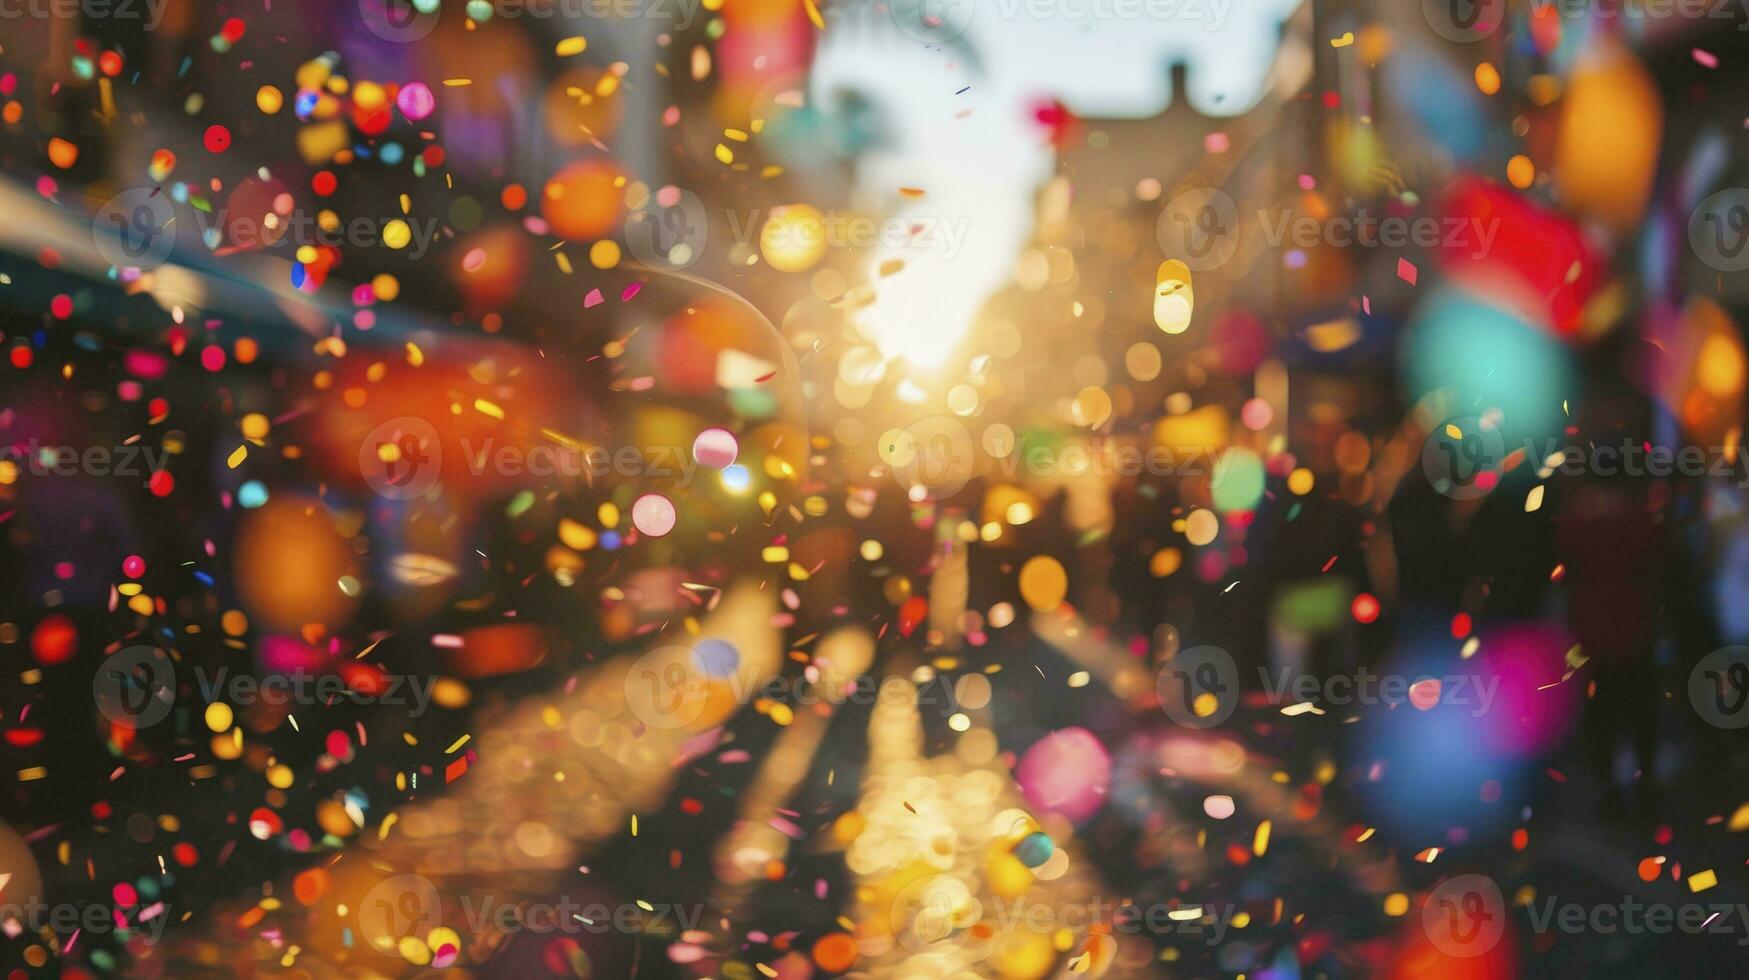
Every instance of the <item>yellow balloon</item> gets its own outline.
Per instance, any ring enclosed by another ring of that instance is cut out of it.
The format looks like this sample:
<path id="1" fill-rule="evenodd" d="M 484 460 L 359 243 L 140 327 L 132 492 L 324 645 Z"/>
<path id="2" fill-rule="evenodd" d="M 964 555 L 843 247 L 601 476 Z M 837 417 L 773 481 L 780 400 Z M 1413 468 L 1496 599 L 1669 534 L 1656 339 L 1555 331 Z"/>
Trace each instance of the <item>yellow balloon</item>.
<path id="1" fill-rule="evenodd" d="M 1563 203 L 1600 219 L 1621 233 L 1638 225 L 1646 207 L 1656 166 L 1663 120 L 1660 100 L 1653 80 L 1633 54 L 1619 44 L 1605 39 L 1576 67 L 1567 90 L 1557 144 L 1555 176 Z"/>
<path id="2" fill-rule="evenodd" d="M 826 219 L 818 209 L 806 204 L 795 204 L 774 209 L 763 226 L 760 235 L 760 251 L 765 260 L 774 268 L 784 272 L 800 272 L 811 268 L 823 258 L 827 249 Z"/>
<path id="3" fill-rule="evenodd" d="M 1022 597 L 1032 609 L 1046 611 L 1054 609 L 1062 603 L 1066 595 L 1068 583 L 1066 572 L 1055 558 L 1039 554 L 1028 560 L 1022 567 L 1019 574 L 1019 587 Z"/>
<path id="4" fill-rule="evenodd" d="M 1018 932 L 1004 936 L 993 956 L 992 963 L 999 976 L 1007 980 L 1037 980 L 1046 976 L 1055 964 L 1057 954 L 1047 934 L 1028 932 Z"/>
<path id="5" fill-rule="evenodd" d="M 1168 259 L 1161 264 L 1157 271 L 1157 283 L 1154 298 L 1154 317 L 1157 326 L 1166 333 L 1173 334 L 1183 333 L 1188 327 L 1193 313 L 1194 303 L 1190 270 L 1183 262 L 1175 259 Z"/>

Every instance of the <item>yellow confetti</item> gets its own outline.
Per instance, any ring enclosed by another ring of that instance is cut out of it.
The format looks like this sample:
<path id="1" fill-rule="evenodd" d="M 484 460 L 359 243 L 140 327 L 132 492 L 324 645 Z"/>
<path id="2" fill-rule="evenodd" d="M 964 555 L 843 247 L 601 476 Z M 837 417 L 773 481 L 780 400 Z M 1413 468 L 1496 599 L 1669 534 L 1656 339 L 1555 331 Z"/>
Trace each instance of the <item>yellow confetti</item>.
<path id="1" fill-rule="evenodd" d="M 560 57 L 569 57 L 585 52 L 587 45 L 587 39 L 582 36 L 572 36 L 559 41 L 555 47 L 555 54 Z"/>
<path id="2" fill-rule="evenodd" d="M 505 415 L 501 407 L 490 401 L 481 398 L 475 400 L 474 407 L 477 412 L 492 418 L 500 420 L 504 419 Z"/>
<path id="3" fill-rule="evenodd" d="M 471 734 L 465 734 L 446 749 L 444 754 L 452 754 L 471 740 Z"/>
<path id="4" fill-rule="evenodd" d="M 243 444 L 238 446 L 228 457 L 227 462 L 229 468 L 234 469 L 238 467 L 247 457 L 247 445 Z"/>
<path id="5" fill-rule="evenodd" d="M 819 30 L 824 30 L 825 26 L 822 15 L 814 1 L 815 0 L 803 0 L 805 9 L 812 24 Z"/>
<path id="6" fill-rule="evenodd" d="M 1717 885 L 1717 877 L 1714 870 L 1709 869 L 1691 875 L 1687 880 L 1691 893 L 1699 893 L 1712 888 Z"/>
<path id="7" fill-rule="evenodd" d="M 1330 40 L 1331 47 L 1339 49 L 1353 45 L 1355 41 L 1355 35 L 1351 32 L 1346 32 L 1341 36 Z"/>
<path id="8" fill-rule="evenodd" d="M 1259 825 L 1254 836 L 1253 851 L 1256 856 L 1261 857 L 1265 855 L 1269 846 L 1272 822 L 1264 819 Z"/>

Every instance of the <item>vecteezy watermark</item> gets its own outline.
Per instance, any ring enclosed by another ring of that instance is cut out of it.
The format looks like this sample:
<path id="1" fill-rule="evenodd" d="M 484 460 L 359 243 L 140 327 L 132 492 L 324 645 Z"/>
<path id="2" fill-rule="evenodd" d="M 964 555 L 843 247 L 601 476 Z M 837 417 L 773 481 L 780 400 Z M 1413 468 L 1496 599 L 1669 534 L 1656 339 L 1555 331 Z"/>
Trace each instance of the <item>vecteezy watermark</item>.
<path id="1" fill-rule="evenodd" d="M 376 950 L 393 953 L 406 941 L 425 942 L 435 930 L 447 923 L 465 924 L 467 936 L 516 933 L 584 935 L 621 934 L 673 934 L 696 929 L 706 909 L 702 903 L 685 904 L 638 901 L 623 903 L 585 902 L 563 895 L 553 902 L 522 901 L 494 895 L 461 894 L 446 903 L 434 882 L 419 874 L 399 874 L 382 879 L 367 891 L 354 911 L 360 934 Z"/>
<path id="2" fill-rule="evenodd" d="M 1258 209 L 1252 216 L 1260 240 L 1268 249 L 1308 249 L 1323 245 L 1341 248 L 1441 248 L 1481 259 L 1490 253 L 1500 227 L 1499 218 L 1379 215 L 1366 211 L 1320 217 L 1296 212 L 1290 208 Z M 1230 195 L 1216 188 L 1197 188 L 1176 194 L 1157 218 L 1156 238 L 1166 256 L 1182 260 L 1191 271 L 1198 272 L 1220 267 L 1235 255 L 1243 231 L 1241 213 Z"/>
<path id="3" fill-rule="evenodd" d="M 101 256 L 116 268 L 148 271 L 168 260 L 176 241 L 175 222 L 184 211 L 190 214 L 204 244 L 210 249 L 254 250 L 309 246 L 372 248 L 382 246 L 405 251 L 410 259 L 422 259 L 437 237 L 440 221 L 435 217 L 394 216 L 380 217 L 356 216 L 349 220 L 309 213 L 292 207 L 290 195 L 282 195 L 267 212 L 256 214 L 233 213 L 227 208 L 212 210 L 191 206 L 180 208 L 159 188 L 132 188 L 107 200 L 93 219 L 93 241 Z"/>
<path id="4" fill-rule="evenodd" d="M 142 479 L 142 485 L 149 485 L 154 475 L 165 470 L 171 452 L 142 444 L 78 447 L 63 445 L 43 445 L 33 438 L 23 445 L 0 446 L 0 471 L 8 469 L 38 477 L 56 476 L 61 477 L 86 476 L 100 478 Z"/>
<path id="5" fill-rule="evenodd" d="M 1471 416 L 1455 419 L 1435 428 L 1424 443 L 1421 458 L 1423 471 L 1430 483 L 1438 492 L 1455 499 L 1474 499 L 1486 495 L 1499 483 L 1499 469 L 1506 457 L 1504 437 L 1491 419 Z"/>
<path id="6" fill-rule="evenodd" d="M 1488 255 L 1499 230 L 1500 219 L 1462 216 L 1434 217 L 1377 216 L 1363 210 L 1353 215 L 1337 215 L 1321 218 L 1295 213 L 1288 209 L 1257 212 L 1265 244 L 1272 249 L 1280 249 L 1285 243 L 1302 250 L 1319 246 L 1402 249 L 1412 246 L 1460 251 L 1477 260 Z"/>
<path id="7" fill-rule="evenodd" d="M 1163 446 L 1101 436 L 1050 444 L 1022 445 L 1006 427 L 985 431 L 982 448 L 975 444 L 969 430 L 959 419 L 949 416 L 927 416 L 901 428 L 895 427 L 880 435 L 876 451 L 895 479 L 916 499 L 947 499 L 960 492 L 988 460 L 988 472 L 1010 482 L 1022 476 L 1045 479 L 1081 477 L 1087 475 L 1116 478 L 1157 477 L 1210 478 L 1218 483 L 1238 457 L 1225 446 Z"/>
<path id="8" fill-rule="evenodd" d="M 670 25 L 677 30 L 686 30 L 694 23 L 703 0 L 467 0 L 452 4 L 467 21 L 481 24 L 495 19 L 514 20 L 524 18 L 572 23 L 587 19 L 601 21 L 656 20 Z M 442 15 L 443 0 L 357 0 L 361 18 L 367 29 L 382 39 L 397 43 L 411 43 L 426 37 L 435 29 Z"/>
<path id="9" fill-rule="evenodd" d="M 1749 946 L 1749 906 L 1742 903 L 1681 903 L 1643 902 L 1631 895 L 1623 895 L 1620 901 L 1584 903 L 1565 901 L 1553 893 L 1539 899 L 1520 901 L 1531 929 L 1538 934 L 1600 935 L 1633 934 L 1738 935 L 1737 946 Z M 1432 945 L 1449 956 L 1464 958 L 1483 956 L 1493 950 L 1503 938 L 1509 913 L 1500 886 L 1487 875 L 1467 874 L 1450 878 L 1431 891 L 1422 910 L 1422 926 Z"/>
<path id="10" fill-rule="evenodd" d="M 1749 726 L 1749 646 L 1727 646 L 1714 651 L 1700 661 L 1691 672 L 1687 685 L 1691 705 L 1702 719 L 1719 728 L 1734 729 Z"/>
<path id="11" fill-rule="evenodd" d="M 947 675 L 936 674 L 921 683 L 897 676 L 878 678 L 865 674 L 840 675 L 812 664 L 798 675 L 748 673 L 738 669 L 739 657 L 733 646 L 721 640 L 705 640 L 693 647 L 670 645 L 655 648 L 638 657 L 629 667 L 623 681 L 623 693 L 630 712 L 651 729 L 668 730 L 689 726 L 698 721 L 715 698 L 741 706 L 760 700 L 802 709 L 820 704 L 888 705 L 913 704 L 920 708 L 939 708 L 945 717 L 958 709 Z"/>
<path id="12" fill-rule="evenodd" d="M 706 207 L 697 195 L 685 189 L 669 185 L 647 195 L 628 210 L 623 229 L 627 247 L 638 260 L 654 268 L 687 268 L 702 257 L 709 233 Z"/>
<path id="13" fill-rule="evenodd" d="M 1496 946 L 1504 935 L 1507 921 L 1507 910 L 1501 890 L 1491 878 L 1476 873 L 1453 877 L 1443 882 L 1430 893 L 1422 909 L 1422 927 L 1431 944 L 1441 952 L 1454 957 L 1469 958 L 1486 954 Z"/>
<path id="14" fill-rule="evenodd" d="M 1239 221 L 1237 208 L 1231 196 L 1216 188 L 1197 188 L 1176 194 L 1157 219 L 1156 238 L 1166 256 L 1182 260 L 1193 273 L 1221 267 L 1235 255 L 1239 241 Z"/>
<path id="15" fill-rule="evenodd" d="M 512 477 L 526 475 L 537 477 L 569 476 L 595 478 L 613 476 L 625 478 L 644 477 L 673 481 L 676 489 L 689 488 L 702 466 L 687 446 L 569 446 L 550 444 L 527 446 L 500 444 L 488 436 L 477 444 L 466 438 L 458 439 L 469 473 L 475 477 L 490 473 Z"/>
<path id="16" fill-rule="evenodd" d="M 359 705 L 372 704 L 407 707 L 409 717 L 420 717 L 431 707 L 437 675 L 414 675 L 389 672 L 368 675 L 367 680 L 351 681 L 337 674 L 311 672 L 299 669 L 286 673 L 270 673 L 260 677 L 244 673 L 232 674 L 229 668 L 219 668 L 214 672 L 198 666 L 193 672 L 202 697 L 208 704 L 218 701 L 241 706 L 261 703 L 276 706 L 324 706 L 346 701 Z"/>
<path id="17" fill-rule="evenodd" d="M 889 7 L 894 22 L 905 35 L 927 44 L 943 44 L 962 36 L 971 26 L 975 17 L 1012 21 L 1019 19 L 1062 22 L 1068 25 L 1090 21 L 1149 21 L 1172 24 L 1182 29 L 1199 29 L 1209 33 L 1222 29 L 1236 0 L 892 0 Z"/>
<path id="18" fill-rule="evenodd" d="M 222 702 L 240 707 L 260 703 L 278 706 L 326 706 L 341 702 L 408 707 L 410 717 L 420 717 L 431 707 L 437 676 L 387 672 L 375 673 L 351 681 L 337 674 L 316 673 L 300 669 L 261 676 L 232 672 L 227 666 L 212 670 L 197 666 L 191 671 L 204 704 Z M 117 724 L 137 729 L 150 728 L 166 719 L 177 701 L 177 671 L 167 655 L 153 646 L 137 645 L 114 652 L 100 664 L 93 678 L 93 697 L 102 714 Z"/>
<path id="19" fill-rule="evenodd" d="M 379 495 L 392 500 L 406 500 L 422 497 L 434 487 L 442 471 L 442 446 L 435 428 L 425 419 L 414 416 L 403 416 L 385 421 L 372 429 L 361 442 L 358 453 L 360 472 L 367 485 Z"/>
<path id="20" fill-rule="evenodd" d="M 31 19 L 49 19 L 95 21 L 141 21 L 148 32 L 157 29 L 170 0 L 0 0 L 0 21 Z"/>
<path id="21" fill-rule="evenodd" d="M 1706 265 L 1719 272 L 1739 272 L 1749 268 L 1749 188 L 1733 187 L 1714 193 L 1701 202 L 1690 215 L 1687 232 L 1691 248 Z"/>
<path id="22" fill-rule="evenodd" d="M 1490 418 L 1473 416 L 1453 420 L 1434 428 L 1423 445 L 1422 458 L 1423 473 L 1438 492 L 1457 499 L 1474 499 L 1485 495 L 1498 486 L 1509 456 L 1521 456 L 1541 480 L 1557 474 L 1565 476 L 1714 478 L 1734 481 L 1739 488 L 1749 488 L 1749 456 L 1735 446 L 1663 446 L 1624 439 L 1618 443 L 1596 443 L 1562 446 L 1558 439 L 1526 440 L 1511 452 Z"/>
<path id="23" fill-rule="evenodd" d="M 168 906 L 160 901 L 135 908 L 116 907 L 98 903 L 49 903 L 39 896 L 30 896 L 22 901 L 8 900 L 0 903 L 0 934 L 12 940 L 27 934 L 39 935 L 46 929 L 66 939 L 76 934 L 116 934 L 123 937 L 143 936 L 150 945 L 158 942 L 170 918 Z"/>
<path id="24" fill-rule="evenodd" d="M 1537 933 L 1559 932 L 1569 934 L 1667 934 L 1674 932 L 1690 935 L 1739 935 L 1737 946 L 1749 946 L 1749 906 L 1741 903 L 1643 903 L 1626 894 L 1619 903 L 1584 904 L 1562 900 L 1555 894 L 1525 906 L 1532 929 Z"/>
<path id="25" fill-rule="evenodd" d="M 1197 937 L 1216 947 L 1223 941 L 1239 909 L 1232 905 L 1140 904 L 1126 900 L 1109 900 L 1096 896 L 1085 901 L 1049 903 L 1021 898 L 981 900 L 961 878 L 946 873 L 915 880 L 900 891 L 888 907 L 888 926 L 900 944 L 911 953 L 925 956 L 993 954 L 1004 938 L 1020 934 L 1050 936 L 1065 930 L 1072 934 L 1099 928 L 1109 934 Z"/>
<path id="26" fill-rule="evenodd" d="M 1378 673 L 1364 667 L 1353 673 L 1316 674 L 1284 667 L 1259 666 L 1256 683 L 1272 703 L 1288 714 L 1322 712 L 1324 707 L 1410 704 L 1423 711 L 1442 705 L 1467 708 L 1475 718 L 1486 714 L 1494 702 L 1500 679 L 1461 673 L 1441 676 Z M 1180 651 L 1164 664 L 1156 677 L 1156 692 L 1162 712 L 1181 726 L 1201 730 L 1222 724 L 1233 714 L 1241 697 L 1240 672 L 1233 657 L 1219 646 L 1203 645 Z"/>
<path id="27" fill-rule="evenodd" d="M 601 479 L 608 478 L 657 480 L 678 491 L 692 487 L 702 471 L 727 475 L 736 469 L 733 454 L 712 456 L 710 447 L 673 445 L 609 446 L 543 442 L 532 445 L 502 443 L 490 436 L 477 440 L 459 436 L 454 440 L 468 476 Z M 358 462 L 363 479 L 378 495 L 397 500 L 413 499 L 431 492 L 442 472 L 445 452 L 436 428 L 421 417 L 405 416 L 385 421 L 372 429 L 358 447 Z"/>
<path id="28" fill-rule="evenodd" d="M 829 249 L 867 250 L 877 247 L 937 251 L 946 260 L 952 260 L 963 246 L 971 220 L 969 216 L 914 213 L 880 216 L 857 213 L 841 213 L 829 208 L 823 212 L 804 211 L 797 215 L 754 209 L 726 212 L 726 220 L 735 245 L 746 248 L 756 243 L 765 252 L 813 252 Z"/>
<path id="29" fill-rule="evenodd" d="M 1692 21 L 1705 20 L 1739 21 L 1739 30 L 1749 29 L 1744 17 L 1745 0 L 1530 0 L 1526 5 L 1530 19 L 1552 16 L 1567 20 L 1622 21 L 1638 22 L 1679 19 Z M 1482 40 L 1492 35 L 1503 24 L 1508 11 L 1508 0 L 1422 0 L 1423 15 L 1434 32 L 1450 41 L 1465 43 Z"/>
<path id="30" fill-rule="evenodd" d="M 168 654 L 151 645 L 133 645 L 112 653 L 99 666 L 92 680 L 94 699 L 101 713 L 117 725 L 138 729 L 149 728 L 167 718 L 176 700 L 176 681 L 175 668 Z"/>
<path id="31" fill-rule="evenodd" d="M 945 260 L 952 260 L 963 247 L 971 221 L 969 216 L 916 213 L 882 216 L 828 210 L 775 208 L 723 211 L 723 218 L 734 244 L 741 249 L 760 248 L 769 253 L 816 253 L 831 249 L 866 250 L 879 247 L 895 250 L 923 250 L 940 253 Z M 702 256 L 709 237 L 709 213 L 695 193 L 669 185 L 646 196 L 629 209 L 623 228 L 628 248 L 641 262 L 658 267 L 685 268 Z"/>

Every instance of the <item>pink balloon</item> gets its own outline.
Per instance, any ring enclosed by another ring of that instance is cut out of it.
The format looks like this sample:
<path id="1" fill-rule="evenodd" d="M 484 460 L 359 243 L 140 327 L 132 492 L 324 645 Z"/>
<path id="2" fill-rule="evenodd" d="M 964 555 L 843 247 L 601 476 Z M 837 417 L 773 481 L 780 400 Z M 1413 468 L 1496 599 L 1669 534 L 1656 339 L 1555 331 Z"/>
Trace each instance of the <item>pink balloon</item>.
<path id="1" fill-rule="evenodd" d="M 738 455 L 738 442 L 732 433 L 720 428 L 711 428 L 705 430 L 698 435 L 693 446 L 693 454 L 696 461 L 703 465 L 722 470 L 735 462 Z"/>
<path id="2" fill-rule="evenodd" d="M 1050 733 L 1027 749 L 1020 761 L 1016 772 L 1017 780 L 1028 802 L 1034 809 L 1058 813 L 1078 824 L 1096 813 L 1104 803 L 1110 783 L 1111 763 L 1109 753 L 1094 735 L 1084 728 L 1072 727 Z"/>
<path id="3" fill-rule="evenodd" d="M 667 498 L 657 494 L 645 494 L 634 502 L 631 515 L 633 524 L 642 534 L 652 537 L 661 537 L 673 530 L 677 520 L 677 515 L 673 504 Z"/>

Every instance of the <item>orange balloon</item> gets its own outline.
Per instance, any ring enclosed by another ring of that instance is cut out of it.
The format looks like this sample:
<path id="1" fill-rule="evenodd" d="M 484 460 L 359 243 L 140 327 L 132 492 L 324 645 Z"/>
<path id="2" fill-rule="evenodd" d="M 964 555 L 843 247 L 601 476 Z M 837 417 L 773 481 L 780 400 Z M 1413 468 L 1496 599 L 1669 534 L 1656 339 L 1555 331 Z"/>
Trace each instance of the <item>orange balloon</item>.
<path id="1" fill-rule="evenodd" d="M 848 934 L 835 932 L 823 936 L 814 944 L 811 954 L 816 965 L 821 969 L 828 972 L 841 972 L 849 969 L 857 960 L 858 952 L 854 939 Z"/>
<path id="2" fill-rule="evenodd" d="M 313 499 L 286 496 L 248 513 L 240 527 L 234 550 L 236 587 L 251 621 L 270 631 L 293 632 L 311 622 L 332 628 L 345 625 L 351 618 L 360 600 L 342 591 L 338 583 L 342 577 L 357 576 L 359 569 L 349 541 L 336 530 L 325 505 Z"/>
<path id="3" fill-rule="evenodd" d="M 603 161 L 585 161 L 568 165 L 552 177 L 542 191 L 541 212 L 558 236 L 571 240 L 589 240 L 601 237 L 616 226 L 623 214 L 623 175 L 615 165 Z"/>

